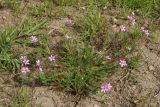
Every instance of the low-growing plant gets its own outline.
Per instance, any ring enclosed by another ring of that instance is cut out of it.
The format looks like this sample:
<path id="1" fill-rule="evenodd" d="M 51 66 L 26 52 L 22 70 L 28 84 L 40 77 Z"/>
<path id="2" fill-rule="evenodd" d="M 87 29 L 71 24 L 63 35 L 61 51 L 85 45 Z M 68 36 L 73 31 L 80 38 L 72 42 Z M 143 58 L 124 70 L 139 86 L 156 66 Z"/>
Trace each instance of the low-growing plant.
<path id="1" fill-rule="evenodd" d="M 3 1 L 0 1 L 1 4 L 8 7 L 13 6 L 15 6 L 18 2 L 18 0 L 7 0 Z"/>
<path id="2" fill-rule="evenodd" d="M 84 34 L 85 32 L 84 36 L 85 34 L 84 38 L 86 38 L 90 40 L 92 38 L 96 36 L 94 35 L 99 35 L 97 34 L 101 31 L 99 30 L 103 31 L 102 30 L 104 26 L 103 27 L 104 23 L 104 20 L 101 14 L 98 10 L 98 9 L 95 5 L 91 5 L 88 9 L 88 15 L 84 17 L 84 24 L 83 22 L 84 26 L 83 24 Z"/>
<path id="3" fill-rule="evenodd" d="M 140 56 L 138 52 L 137 47 L 135 44 L 135 40 L 139 39 L 144 34 L 149 37 L 149 31 L 145 28 L 138 29 L 136 21 L 133 16 L 128 16 L 128 25 L 123 24 L 119 26 L 119 31 L 116 33 L 112 33 L 113 34 L 110 42 L 103 44 L 101 48 L 98 48 L 90 43 L 92 41 L 86 41 L 85 36 L 87 35 L 78 35 L 73 32 L 69 32 L 65 28 L 65 39 L 61 42 L 56 50 L 50 52 L 50 50 L 48 47 L 46 52 L 42 52 L 45 48 L 43 48 L 45 40 L 43 42 L 35 36 L 31 36 L 30 42 L 26 42 L 25 46 L 30 47 L 34 46 L 36 51 L 32 51 L 29 53 L 25 54 L 20 57 L 21 65 L 21 71 L 25 81 L 29 80 L 37 82 L 43 85 L 49 85 L 53 83 L 67 91 L 73 92 L 78 95 L 83 94 L 87 94 L 90 92 L 95 92 L 101 85 L 109 76 L 109 75 L 114 73 L 120 69 L 133 69 L 138 63 Z M 101 87 L 101 92 L 106 92 L 111 89 L 112 85 L 108 83 Z M 72 28 L 74 24 L 70 18 L 66 22 L 66 27 Z M 111 35 L 111 33 L 106 32 L 106 34 Z M 85 34 L 84 32 L 80 34 Z"/>
<path id="4" fill-rule="evenodd" d="M 84 2 L 88 2 L 86 3 L 92 5 L 90 4 L 94 5 L 92 4 L 96 5 L 101 8 L 104 9 L 108 7 L 110 3 L 109 4 L 109 0 L 88 0 Z"/>
<path id="5" fill-rule="evenodd" d="M 54 0 L 52 1 L 56 3 L 56 4 L 61 6 L 72 5 L 76 3 L 77 3 L 78 0 Z"/>
<path id="6" fill-rule="evenodd" d="M 17 55 L 20 54 L 20 51 L 16 51 L 16 49 L 15 47 L 20 45 L 24 46 L 29 43 L 23 39 L 22 41 L 22 38 L 26 38 L 31 35 L 36 35 L 38 34 L 37 29 L 43 26 L 45 22 L 43 20 L 41 23 L 37 23 L 36 21 L 31 23 L 30 21 L 32 21 L 29 19 L 25 19 L 19 24 L 20 25 L 16 27 L 12 27 L 3 31 L 0 35 L 0 64 L 1 70 L 15 70 L 20 68 L 20 61 L 16 58 L 20 56 Z"/>
<path id="7" fill-rule="evenodd" d="M 1 57 L 0 62 L 2 66 L 10 65 L 12 70 L 15 66 L 19 69 L 17 75 L 17 79 L 23 84 L 31 84 L 29 83 L 44 85 L 51 85 L 52 83 L 67 91 L 75 93 L 76 95 L 87 94 L 90 92 L 95 92 L 99 88 L 101 88 L 101 92 L 107 93 L 113 86 L 109 83 L 102 84 L 109 78 L 110 74 L 114 74 L 118 70 L 124 70 L 132 69 L 138 65 L 139 55 L 135 41 L 144 35 L 147 37 L 150 36 L 150 32 L 148 28 L 141 26 L 141 29 L 136 22 L 135 16 L 128 16 L 127 24 L 122 23 L 121 25 L 117 26 L 119 31 L 114 32 L 111 27 L 106 26 L 105 18 L 102 15 L 100 7 L 104 4 L 106 0 L 91 0 L 87 8 L 87 14 L 84 18 L 83 22 L 80 27 L 84 30 L 81 32 L 76 32 L 74 28 L 77 23 L 71 18 L 66 19 L 65 26 L 65 40 L 63 40 L 58 44 L 59 46 L 54 51 L 50 49 L 47 44 L 47 34 L 37 32 L 44 26 L 46 21 L 39 21 L 31 19 L 24 19 L 14 30 L 12 29 L 6 33 L 4 32 L 0 38 L 0 42 L 1 46 L 0 51 L 2 53 L 2 57 L 8 57 L 5 64 Z M 36 14 L 43 14 L 47 12 L 48 6 L 52 6 L 48 4 L 42 7 L 38 8 L 32 8 Z M 70 1 L 72 2 L 66 1 L 61 0 L 55 2 L 59 5 L 70 5 L 76 1 L 74 0 Z M 100 37 L 104 37 L 101 46 L 97 46 L 97 41 L 94 40 Z M 12 48 L 14 44 L 19 47 L 16 53 Z M 16 64 L 8 64 L 13 62 L 7 60 L 11 60 L 16 59 Z M 106 35 L 111 36 L 108 41 L 104 39 L 106 39 Z M 49 3 L 53 1 L 48 0 Z M 109 27 L 110 32 L 107 31 Z M 19 49 L 22 48 L 22 51 Z"/>
<path id="8" fill-rule="evenodd" d="M 66 39 L 62 44 L 59 51 L 60 60 L 56 63 L 61 66 L 61 68 L 56 70 L 58 70 L 58 78 L 56 78 L 58 82 L 65 90 L 73 92 L 77 94 L 85 94 L 90 92 L 94 92 L 99 88 L 101 84 L 104 80 L 108 78 L 109 75 L 115 73 L 120 67 L 125 69 L 127 67 L 132 69 L 137 65 L 139 58 L 138 54 L 134 56 L 130 55 L 134 52 L 137 52 L 136 47 L 129 41 L 133 38 L 128 36 L 128 34 L 124 32 L 123 34 L 123 32 L 118 35 L 120 39 L 115 38 L 119 40 L 116 43 L 114 42 L 107 46 L 103 46 L 102 50 L 101 51 L 97 51 L 92 45 L 87 42 L 83 42 L 83 38 L 82 40 L 81 37 L 75 36 L 74 33 L 68 34 L 66 34 Z M 131 49 L 128 49 L 129 45 Z M 106 86 L 108 87 L 108 83 Z"/>
<path id="9" fill-rule="evenodd" d="M 93 47 L 86 43 L 79 40 L 79 38 L 73 39 L 76 37 L 72 36 L 71 39 L 66 40 L 62 45 L 62 46 L 59 52 L 61 58 L 59 62 L 62 67 L 61 73 L 59 75 L 60 79 L 59 77 L 58 81 L 62 87 L 63 87 L 68 91 L 74 92 L 77 94 L 88 93 L 91 89 L 92 91 L 98 88 L 98 84 L 100 84 L 101 80 L 103 80 L 105 76 L 104 76 L 107 71 L 106 68 L 108 67 L 101 62 L 103 62 L 103 58 L 97 55 L 96 52 Z"/>
<path id="10" fill-rule="evenodd" d="M 1 70 L 6 70 L 6 69 L 10 70 L 14 70 L 18 68 L 19 68 L 19 62 L 14 56 L 11 50 L 12 45 L 15 43 L 16 39 L 16 35 L 17 33 L 15 29 L 11 28 L 9 29 L 8 29 L 4 31 L 0 34 L 0 66 Z"/>
<path id="11" fill-rule="evenodd" d="M 54 6 L 52 2 L 50 1 L 44 1 L 44 2 L 38 5 L 33 5 L 31 8 L 31 12 L 30 10 L 31 15 L 39 17 L 37 16 L 42 16 L 40 17 L 45 16 L 50 17 L 54 15 L 53 12 L 53 8 Z"/>
<path id="12" fill-rule="evenodd" d="M 50 85 L 51 82 L 55 81 L 55 77 L 54 73 L 47 74 L 45 73 L 42 73 L 38 74 L 38 76 L 37 80 L 40 84 L 45 85 Z"/>
<path id="13" fill-rule="evenodd" d="M 3 0 L 1 1 L 0 2 L 0 7 L 3 8 L 10 8 L 17 11 L 20 10 L 20 1 L 18 0 Z"/>
<path id="14" fill-rule="evenodd" d="M 158 2 L 157 0 L 155 3 L 155 8 L 153 8 L 150 16 L 152 18 L 158 19 L 160 16 L 160 12 L 159 9 L 160 11 L 160 7 L 159 4 L 160 6 L 160 1 Z"/>
<path id="15" fill-rule="evenodd" d="M 153 9 L 154 9 L 158 2 L 158 0 L 117 0 L 113 1 L 114 3 L 121 7 L 125 8 L 126 9 L 141 10 L 142 12 L 146 14 L 146 13 L 150 13 L 152 10 Z"/>
<path id="16" fill-rule="evenodd" d="M 13 107 L 27 107 L 31 105 L 31 101 L 30 103 L 31 99 L 31 95 L 29 95 L 29 91 L 24 87 L 23 87 L 19 89 L 16 95 L 15 97 L 14 95 L 13 101 L 11 105 Z"/>

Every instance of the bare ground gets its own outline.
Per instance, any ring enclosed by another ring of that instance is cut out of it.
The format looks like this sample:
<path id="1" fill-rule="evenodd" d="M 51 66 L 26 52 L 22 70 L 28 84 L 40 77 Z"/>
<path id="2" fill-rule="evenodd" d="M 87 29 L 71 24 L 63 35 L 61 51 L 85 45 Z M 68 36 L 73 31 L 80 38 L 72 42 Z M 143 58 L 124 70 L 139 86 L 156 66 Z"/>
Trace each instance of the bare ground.
<path id="1" fill-rule="evenodd" d="M 0 11 L 0 28 L 3 29 L 8 26 L 13 26 L 15 23 L 17 18 L 13 16 L 10 9 L 4 9 Z"/>

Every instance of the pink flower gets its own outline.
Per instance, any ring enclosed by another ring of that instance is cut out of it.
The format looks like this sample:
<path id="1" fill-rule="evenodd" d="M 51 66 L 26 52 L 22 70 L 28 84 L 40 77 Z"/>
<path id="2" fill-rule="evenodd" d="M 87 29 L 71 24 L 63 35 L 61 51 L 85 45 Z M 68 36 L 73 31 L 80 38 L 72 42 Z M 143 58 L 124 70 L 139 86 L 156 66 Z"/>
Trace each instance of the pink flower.
<path id="1" fill-rule="evenodd" d="M 101 92 L 104 93 L 108 92 L 112 87 L 113 86 L 109 83 L 110 84 L 106 84 L 102 86 L 101 87 Z"/>
<path id="2" fill-rule="evenodd" d="M 43 70 L 41 66 L 39 68 L 40 73 L 41 72 L 43 71 Z"/>
<path id="3" fill-rule="evenodd" d="M 41 65 L 41 61 L 38 59 L 36 62 L 36 66 L 38 66 L 39 71 L 42 72 L 43 70 Z"/>
<path id="4" fill-rule="evenodd" d="M 67 18 L 65 21 L 65 25 L 69 27 L 72 27 L 74 24 L 71 19 Z"/>
<path id="5" fill-rule="evenodd" d="M 25 59 L 27 59 L 27 57 L 25 56 L 20 56 L 20 60 L 23 61 Z"/>
<path id="6" fill-rule="evenodd" d="M 101 56 L 102 54 L 102 52 L 101 51 L 97 51 L 96 53 Z"/>
<path id="7" fill-rule="evenodd" d="M 65 36 L 67 40 L 71 38 L 72 37 L 68 34 L 65 35 L 67 36 Z"/>
<path id="8" fill-rule="evenodd" d="M 147 36 L 151 35 L 150 34 L 148 30 L 147 30 L 143 27 L 141 27 L 140 31 L 141 29 L 141 33 L 142 32 Z"/>
<path id="9" fill-rule="evenodd" d="M 141 30 L 143 33 L 144 31 L 144 27 L 141 27 L 140 31 Z"/>
<path id="10" fill-rule="evenodd" d="M 30 71 L 28 67 L 22 67 L 21 70 L 22 73 L 25 74 L 29 73 Z"/>
<path id="11" fill-rule="evenodd" d="M 121 67 L 123 67 L 127 66 L 127 64 L 125 60 L 126 59 L 120 59 L 119 63 Z"/>
<path id="12" fill-rule="evenodd" d="M 108 60 L 111 60 L 111 57 L 110 56 L 106 56 L 107 61 Z"/>
<path id="13" fill-rule="evenodd" d="M 132 25 L 135 25 L 136 23 L 134 18 L 131 22 Z"/>
<path id="14" fill-rule="evenodd" d="M 127 31 L 126 30 L 126 29 L 125 25 L 121 25 L 120 27 L 120 31 L 123 32 Z"/>
<path id="15" fill-rule="evenodd" d="M 20 60 L 22 61 L 24 65 L 29 65 L 29 59 L 28 61 L 27 56 L 20 56 Z"/>
<path id="16" fill-rule="evenodd" d="M 50 62 L 56 61 L 55 60 L 55 56 L 54 55 L 50 55 L 48 58 Z"/>
<path id="17" fill-rule="evenodd" d="M 136 23 L 135 19 L 131 16 L 127 16 L 128 20 L 130 20 L 131 24 L 131 25 L 135 25 Z"/>
<path id="18" fill-rule="evenodd" d="M 37 66 L 40 66 L 41 64 L 40 60 L 37 60 L 36 63 Z"/>
<path id="19" fill-rule="evenodd" d="M 29 60 L 27 59 L 25 59 L 22 61 L 24 65 L 29 65 Z"/>
<path id="20" fill-rule="evenodd" d="M 133 17 L 132 16 L 128 16 L 126 17 L 130 20 L 133 20 Z"/>
<path id="21" fill-rule="evenodd" d="M 148 30 L 144 30 L 144 34 L 147 36 L 151 35 L 150 34 Z"/>
<path id="22" fill-rule="evenodd" d="M 38 38 L 35 36 L 31 36 L 30 39 L 31 37 L 31 42 L 34 43 L 38 41 Z"/>

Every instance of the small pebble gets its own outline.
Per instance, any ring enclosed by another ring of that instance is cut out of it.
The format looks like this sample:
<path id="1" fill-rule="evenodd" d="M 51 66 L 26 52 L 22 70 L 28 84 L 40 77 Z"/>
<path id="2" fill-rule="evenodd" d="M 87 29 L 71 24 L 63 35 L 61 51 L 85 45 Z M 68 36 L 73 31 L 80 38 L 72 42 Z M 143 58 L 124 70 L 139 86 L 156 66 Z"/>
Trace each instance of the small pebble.
<path id="1" fill-rule="evenodd" d="M 2 16 L 2 19 L 5 20 L 7 18 L 4 16 Z"/>
<path id="2" fill-rule="evenodd" d="M 96 104 L 95 103 L 93 107 L 100 107 L 100 106 Z"/>
<path id="3" fill-rule="evenodd" d="M 154 66 L 150 65 L 152 66 L 149 66 L 149 70 L 152 71 L 156 70 L 155 69 Z"/>

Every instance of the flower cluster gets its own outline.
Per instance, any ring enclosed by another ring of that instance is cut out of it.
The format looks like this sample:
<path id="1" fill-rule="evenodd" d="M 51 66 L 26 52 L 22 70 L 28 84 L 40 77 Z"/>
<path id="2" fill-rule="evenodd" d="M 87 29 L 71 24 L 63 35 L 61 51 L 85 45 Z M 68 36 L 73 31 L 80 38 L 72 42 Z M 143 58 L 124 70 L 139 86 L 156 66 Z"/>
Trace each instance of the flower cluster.
<path id="1" fill-rule="evenodd" d="M 127 18 L 130 22 L 132 26 L 133 24 L 133 27 L 136 23 L 136 20 L 131 16 L 127 16 Z M 122 32 L 126 32 L 126 26 L 124 25 L 120 25 L 120 31 Z"/>
<path id="2" fill-rule="evenodd" d="M 104 93 L 108 92 L 112 87 L 113 86 L 109 83 L 107 83 L 102 86 L 101 87 L 101 92 Z"/>
<path id="3" fill-rule="evenodd" d="M 147 30 L 143 27 L 141 27 L 140 31 L 141 29 L 141 33 L 142 32 L 147 36 L 151 35 L 150 34 L 148 30 Z"/>
<path id="4" fill-rule="evenodd" d="M 26 74 L 30 72 L 29 68 L 26 66 L 29 65 L 29 58 L 28 60 L 27 56 L 20 56 L 20 59 L 22 62 L 21 72 L 24 74 Z M 41 62 L 38 58 L 38 60 L 36 60 L 36 66 L 38 67 L 39 71 L 43 72 L 41 71 L 43 71 Z M 37 36 L 31 36 L 30 38 L 32 43 L 36 43 L 38 40 Z M 48 58 L 50 62 L 56 61 L 55 60 L 55 56 L 54 55 L 50 55 Z M 66 20 L 66 24 L 69 26 L 71 26 L 73 24 L 71 20 L 67 19 L 69 20 Z M 69 40 L 69 37 L 68 38 Z"/>
<path id="5" fill-rule="evenodd" d="M 136 23 L 135 19 L 131 16 L 127 16 L 128 19 L 131 23 L 131 25 L 135 25 Z"/>
<path id="6" fill-rule="evenodd" d="M 21 72 L 24 74 L 26 74 L 30 72 L 30 71 L 27 65 L 29 65 L 29 58 L 28 60 L 27 56 L 20 56 L 20 59 L 22 63 Z M 36 61 L 36 65 L 38 68 L 41 73 L 43 71 L 42 67 L 43 69 L 41 61 L 39 59 L 37 60 Z M 55 61 L 55 56 L 54 55 L 50 55 L 48 58 L 49 61 L 51 62 Z"/>
<path id="7" fill-rule="evenodd" d="M 26 66 L 29 65 L 29 58 L 28 60 L 27 56 L 20 56 L 20 59 L 22 62 L 21 72 L 24 74 L 26 74 L 30 72 L 29 68 Z"/>

